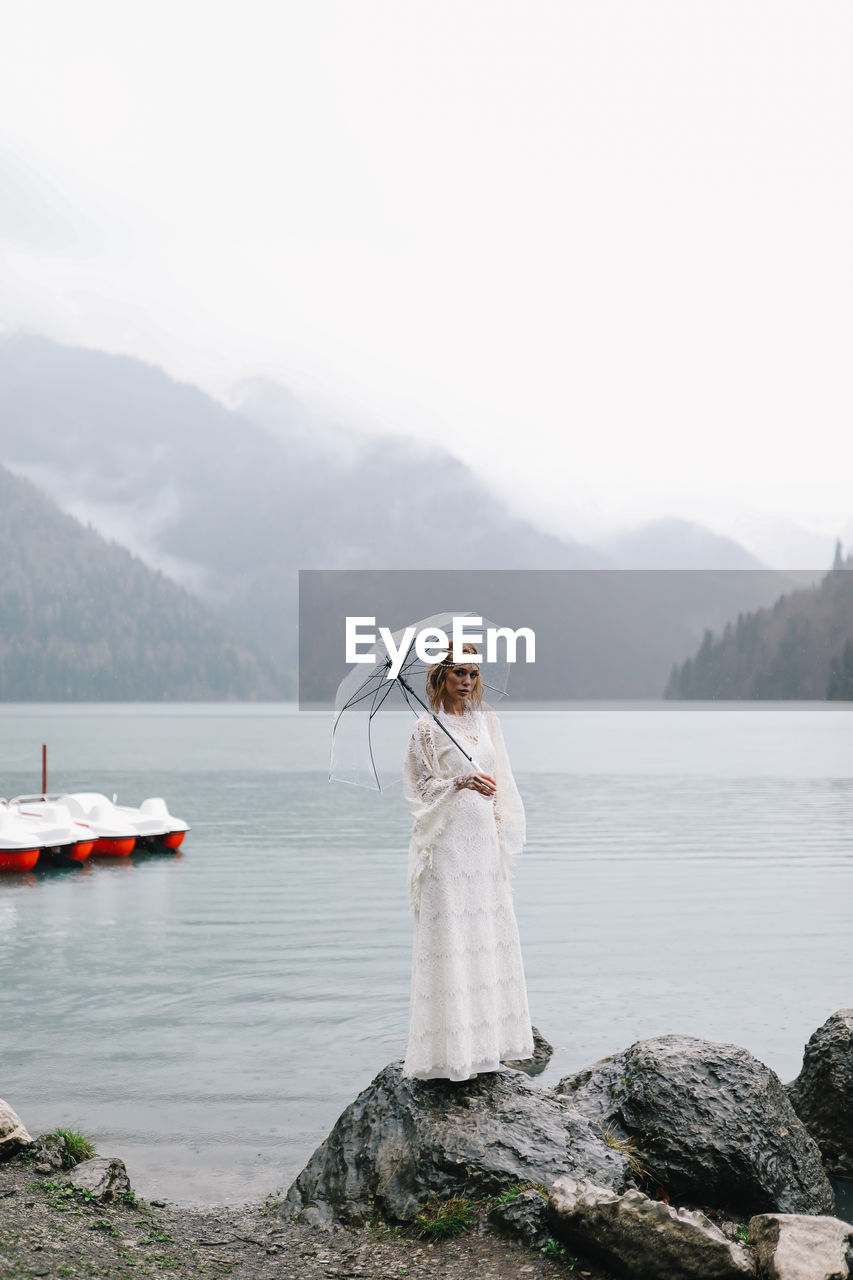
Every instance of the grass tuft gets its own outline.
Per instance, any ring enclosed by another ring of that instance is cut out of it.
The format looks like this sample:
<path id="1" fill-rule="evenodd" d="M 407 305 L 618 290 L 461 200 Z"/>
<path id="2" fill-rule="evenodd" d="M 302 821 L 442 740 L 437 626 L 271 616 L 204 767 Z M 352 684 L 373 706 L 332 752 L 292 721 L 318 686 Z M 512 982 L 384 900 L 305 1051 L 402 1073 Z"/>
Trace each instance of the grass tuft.
<path id="1" fill-rule="evenodd" d="M 57 1128 L 54 1133 L 65 1141 L 65 1149 L 63 1153 L 63 1168 L 71 1168 L 83 1161 L 89 1160 L 95 1156 L 95 1147 L 90 1139 L 76 1131 Z"/>
<path id="2" fill-rule="evenodd" d="M 454 1196 L 444 1200 L 435 1198 L 426 1203 L 414 1218 L 421 1236 L 433 1239 L 441 1239 L 456 1235 L 468 1229 L 476 1219 L 477 1211 L 476 1203 L 458 1196 Z"/>
<path id="3" fill-rule="evenodd" d="M 536 1190 L 544 1200 L 548 1200 L 549 1196 L 549 1192 L 547 1188 L 541 1184 L 527 1182 L 529 1183 L 515 1183 L 511 1184 L 502 1190 L 494 1199 L 494 1203 L 499 1204 L 505 1204 L 510 1203 L 525 1191 L 532 1190 Z"/>
<path id="4" fill-rule="evenodd" d="M 623 1138 L 614 1132 L 609 1125 L 603 1131 L 604 1140 L 612 1148 L 624 1156 L 628 1161 L 633 1174 L 639 1180 L 652 1181 L 652 1175 L 643 1162 L 641 1156 L 641 1151 L 634 1138 Z"/>

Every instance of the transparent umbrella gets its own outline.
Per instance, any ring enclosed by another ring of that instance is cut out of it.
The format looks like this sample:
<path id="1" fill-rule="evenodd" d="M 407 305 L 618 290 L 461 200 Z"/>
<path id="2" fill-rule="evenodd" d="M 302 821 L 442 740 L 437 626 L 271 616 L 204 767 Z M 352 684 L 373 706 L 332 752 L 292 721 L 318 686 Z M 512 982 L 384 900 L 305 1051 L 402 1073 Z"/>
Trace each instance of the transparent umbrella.
<path id="1" fill-rule="evenodd" d="M 412 715 L 432 714 L 426 695 L 426 677 L 430 664 L 417 657 L 414 636 L 426 629 L 438 629 L 451 636 L 454 618 L 472 618 L 481 616 L 457 611 L 434 615 L 393 633 L 394 646 L 398 651 L 411 627 L 414 631 L 396 677 L 390 679 L 391 660 L 381 639 L 364 652 L 375 656 L 375 663 L 356 663 L 339 684 L 335 700 L 329 779 L 380 790 L 400 780 L 404 748 L 409 735 Z M 505 652 L 493 661 L 486 661 L 485 646 L 477 645 L 482 657 L 479 665 L 485 700 L 493 703 L 505 695 L 510 665 Z M 436 723 L 468 760 L 475 764 L 470 755 L 441 720 L 434 716 Z M 482 617 L 482 627 L 477 623 L 476 633 L 497 625 Z"/>

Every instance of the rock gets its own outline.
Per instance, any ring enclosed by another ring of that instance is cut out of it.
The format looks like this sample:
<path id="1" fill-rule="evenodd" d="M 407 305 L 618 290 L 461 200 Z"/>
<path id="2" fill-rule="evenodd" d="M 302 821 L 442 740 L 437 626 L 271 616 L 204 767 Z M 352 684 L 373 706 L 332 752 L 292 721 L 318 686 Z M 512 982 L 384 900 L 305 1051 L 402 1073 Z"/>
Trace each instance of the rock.
<path id="1" fill-rule="evenodd" d="M 556 1090 L 620 1138 L 634 1138 L 642 1164 L 673 1200 L 734 1210 L 741 1214 L 771 1212 L 834 1213 L 834 1194 L 821 1164 L 819 1148 L 795 1113 L 779 1077 L 740 1046 L 679 1035 L 668 1035 L 641 1041 L 559 1082 Z"/>
<path id="2" fill-rule="evenodd" d="M 553 1053 L 553 1046 L 548 1042 L 537 1028 L 533 1026 L 534 1050 L 533 1055 L 530 1059 L 511 1061 L 501 1064 L 507 1067 L 522 1071 L 531 1077 L 541 1074 L 547 1066 Z"/>
<path id="3" fill-rule="evenodd" d="M 498 1193 L 512 1183 L 539 1183 L 548 1186 L 563 1172 L 593 1178 L 601 1184 L 623 1191 L 631 1170 L 627 1160 L 605 1142 L 599 1128 L 552 1091 L 538 1088 L 516 1070 L 485 1074 L 464 1082 L 411 1080 L 402 1075 L 402 1062 L 390 1063 L 345 1111 L 289 1190 L 280 1210 L 285 1217 L 301 1217 L 304 1221 L 362 1223 L 377 1214 L 396 1221 L 412 1221 L 420 1205 L 432 1197 L 458 1195 L 474 1199 Z"/>
<path id="4" fill-rule="evenodd" d="M 4 1101 L 0 1099 L 0 1160 L 13 1156 L 24 1147 L 32 1144 L 32 1139 L 18 1116 L 10 1106 Z"/>
<path id="5" fill-rule="evenodd" d="M 853 1009 L 841 1009 L 834 1014 L 811 1036 L 805 1048 L 801 1073 L 786 1088 L 795 1111 L 819 1146 L 827 1169 L 833 1176 L 853 1178 Z"/>
<path id="6" fill-rule="evenodd" d="M 675 1280 L 733 1280 L 754 1275 L 754 1263 L 746 1248 L 726 1238 L 703 1213 L 670 1206 L 631 1188 L 621 1196 L 590 1182 L 564 1177 L 555 1182 L 547 1208 L 554 1235 L 620 1273 L 639 1278 Z"/>
<path id="7" fill-rule="evenodd" d="M 750 1242 L 755 1246 L 762 1274 L 769 1280 L 844 1280 L 853 1273 L 853 1257 L 850 1250 L 853 1245 L 853 1226 L 834 1217 L 805 1215 L 764 1214 L 751 1218 L 749 1224 Z"/>
<path id="8" fill-rule="evenodd" d="M 547 1201 L 538 1190 L 532 1189 L 520 1193 L 511 1200 L 494 1206 L 488 1215 L 488 1223 L 502 1232 L 513 1236 L 531 1248 L 540 1249 L 546 1244 L 551 1234 L 548 1223 L 547 1208 Z"/>
<path id="9" fill-rule="evenodd" d="M 117 1158 L 95 1157 L 78 1164 L 63 1176 L 63 1180 L 80 1189 L 86 1190 L 96 1199 L 106 1203 L 122 1198 L 132 1190 L 124 1162 Z"/>
<path id="10" fill-rule="evenodd" d="M 45 1133 L 38 1136 L 29 1150 L 29 1158 L 32 1162 L 36 1172 L 45 1175 L 68 1167 L 74 1162 L 69 1154 L 65 1137 L 55 1133 Z"/>

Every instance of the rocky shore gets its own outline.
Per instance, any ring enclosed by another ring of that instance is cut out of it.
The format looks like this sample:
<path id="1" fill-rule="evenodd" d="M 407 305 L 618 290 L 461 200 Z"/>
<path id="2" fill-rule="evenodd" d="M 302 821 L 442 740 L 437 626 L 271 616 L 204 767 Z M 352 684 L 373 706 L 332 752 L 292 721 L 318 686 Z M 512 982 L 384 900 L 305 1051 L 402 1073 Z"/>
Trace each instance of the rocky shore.
<path id="1" fill-rule="evenodd" d="M 836 1216 L 832 1178 L 849 1179 L 853 1168 L 853 1009 L 836 1012 L 808 1041 L 800 1076 L 787 1086 L 744 1048 L 675 1034 L 644 1040 L 546 1088 L 530 1080 L 547 1058 L 547 1045 L 537 1037 L 537 1060 L 459 1084 L 406 1080 L 398 1062 L 386 1066 L 343 1114 L 284 1197 L 272 1195 L 262 1204 L 200 1212 L 135 1198 L 122 1161 L 96 1157 L 78 1162 L 62 1136 L 31 1138 L 14 1112 L 0 1103 L 0 1276 L 110 1277 L 230 1275 L 249 1278 L 345 1277 L 467 1280 L 580 1276 L 603 1280 L 718 1280 L 759 1275 L 767 1280 L 845 1280 L 853 1275 L 853 1226 Z"/>

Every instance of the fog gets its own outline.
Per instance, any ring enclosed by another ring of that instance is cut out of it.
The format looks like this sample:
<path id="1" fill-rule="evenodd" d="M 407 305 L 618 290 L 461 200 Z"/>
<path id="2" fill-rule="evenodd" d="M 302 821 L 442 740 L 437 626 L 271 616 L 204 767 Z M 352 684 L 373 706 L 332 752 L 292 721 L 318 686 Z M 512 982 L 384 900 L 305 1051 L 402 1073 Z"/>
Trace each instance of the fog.
<path id="1" fill-rule="evenodd" d="M 853 455 L 849 358 L 852 85 L 848 72 L 853 12 L 839 3 L 581 3 L 296 3 L 211 6 L 40 0 L 5 15 L 0 103 L 0 327 L 143 358 L 231 403 L 247 379 L 269 378 L 344 430 L 379 431 L 440 444 L 473 467 L 517 512 L 551 532 L 594 542 L 647 519 L 680 516 L 736 538 L 763 561 L 779 567 L 826 564 L 835 536 L 853 541 L 849 480 Z"/>

